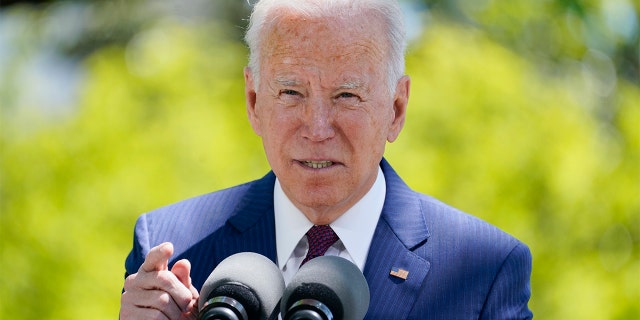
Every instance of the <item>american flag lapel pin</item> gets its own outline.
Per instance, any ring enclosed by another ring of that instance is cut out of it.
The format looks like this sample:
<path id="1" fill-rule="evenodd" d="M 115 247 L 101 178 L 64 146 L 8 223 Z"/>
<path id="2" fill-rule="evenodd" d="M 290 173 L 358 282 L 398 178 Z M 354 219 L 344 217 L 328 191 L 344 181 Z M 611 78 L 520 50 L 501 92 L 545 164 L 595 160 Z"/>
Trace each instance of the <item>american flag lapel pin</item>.
<path id="1" fill-rule="evenodd" d="M 393 267 L 390 272 L 390 275 L 401 279 L 404 280 L 406 280 L 408 276 L 409 272 L 406 270 L 401 268 L 395 267 Z"/>

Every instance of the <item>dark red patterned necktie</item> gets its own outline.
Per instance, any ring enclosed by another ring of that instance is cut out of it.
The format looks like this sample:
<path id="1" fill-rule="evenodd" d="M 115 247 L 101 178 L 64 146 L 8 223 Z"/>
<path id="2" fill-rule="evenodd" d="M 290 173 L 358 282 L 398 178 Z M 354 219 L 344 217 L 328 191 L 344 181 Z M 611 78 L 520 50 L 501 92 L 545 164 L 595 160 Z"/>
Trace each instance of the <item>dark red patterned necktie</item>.
<path id="1" fill-rule="evenodd" d="M 331 247 L 339 238 L 329 225 L 314 225 L 306 234 L 308 239 L 309 249 L 306 256 L 302 262 L 300 266 L 304 265 L 305 263 L 314 258 L 324 255 L 330 246 Z"/>

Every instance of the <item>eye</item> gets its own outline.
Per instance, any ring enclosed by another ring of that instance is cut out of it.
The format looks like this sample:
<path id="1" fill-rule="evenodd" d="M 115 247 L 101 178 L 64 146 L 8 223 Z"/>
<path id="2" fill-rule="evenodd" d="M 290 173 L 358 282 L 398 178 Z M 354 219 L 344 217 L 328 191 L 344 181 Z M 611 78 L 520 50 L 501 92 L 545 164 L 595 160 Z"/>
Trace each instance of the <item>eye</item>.
<path id="1" fill-rule="evenodd" d="M 354 94 L 349 92 L 342 92 L 344 93 L 340 93 L 337 97 L 338 98 L 351 98 L 358 97 Z"/>
<path id="2" fill-rule="evenodd" d="M 289 89 L 285 89 L 280 91 L 280 94 L 283 95 L 299 96 L 300 94 L 300 93 L 294 90 Z"/>

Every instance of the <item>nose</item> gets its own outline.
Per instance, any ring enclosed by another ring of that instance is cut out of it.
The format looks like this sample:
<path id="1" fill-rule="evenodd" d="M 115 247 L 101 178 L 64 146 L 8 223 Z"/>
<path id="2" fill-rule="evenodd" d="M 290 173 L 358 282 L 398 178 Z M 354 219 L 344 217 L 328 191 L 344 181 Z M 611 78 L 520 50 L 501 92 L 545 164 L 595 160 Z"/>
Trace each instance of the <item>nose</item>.
<path id="1" fill-rule="evenodd" d="M 317 142 L 332 138 L 335 134 L 333 119 L 333 111 L 330 103 L 319 99 L 315 99 L 312 103 L 306 104 L 304 112 L 304 122 L 303 137 Z"/>

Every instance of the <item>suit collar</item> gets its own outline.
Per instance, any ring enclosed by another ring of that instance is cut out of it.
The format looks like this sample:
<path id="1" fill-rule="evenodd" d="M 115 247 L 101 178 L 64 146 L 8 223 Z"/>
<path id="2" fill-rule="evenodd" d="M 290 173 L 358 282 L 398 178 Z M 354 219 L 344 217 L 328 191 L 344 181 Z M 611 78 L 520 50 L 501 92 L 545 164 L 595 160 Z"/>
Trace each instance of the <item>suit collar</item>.
<path id="1" fill-rule="evenodd" d="M 416 195 L 404 182 L 384 158 L 381 163 L 381 167 L 385 176 L 387 187 L 387 192 L 381 218 L 385 220 L 394 233 L 407 249 L 412 250 L 427 240 L 430 235 L 423 213 L 423 209 L 420 201 Z"/>
<path id="2" fill-rule="evenodd" d="M 249 188 L 236 209 L 234 215 L 229 219 L 229 223 L 240 232 L 243 232 L 252 227 L 258 222 L 263 215 L 267 214 L 271 215 L 271 220 L 273 220 L 273 195 L 275 180 L 276 178 L 274 173 L 271 171 L 262 178 L 250 184 Z"/>
<path id="3" fill-rule="evenodd" d="M 406 185 L 387 162 L 383 158 L 381 165 L 387 184 L 387 191 L 384 207 L 371 244 L 364 272 L 365 277 L 369 285 L 371 299 L 368 312 L 367 318 L 386 319 L 407 319 L 422 289 L 422 284 L 430 269 L 430 262 L 414 252 L 419 246 L 426 242 L 429 237 L 429 231 L 426 225 L 423 209 L 417 194 Z M 394 276 L 391 270 L 403 270 L 407 272 L 406 278 Z"/>

